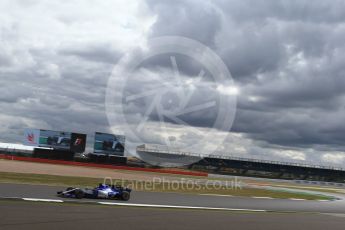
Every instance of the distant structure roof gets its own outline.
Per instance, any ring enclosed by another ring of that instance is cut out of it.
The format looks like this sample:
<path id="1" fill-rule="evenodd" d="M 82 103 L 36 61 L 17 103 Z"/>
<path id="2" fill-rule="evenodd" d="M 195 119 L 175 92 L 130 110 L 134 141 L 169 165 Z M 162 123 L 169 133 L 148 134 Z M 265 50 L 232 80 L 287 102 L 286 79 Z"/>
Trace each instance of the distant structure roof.
<path id="1" fill-rule="evenodd" d="M 0 150 L 20 150 L 33 151 L 34 149 L 34 147 L 33 146 L 29 146 L 21 144 L 7 143 L 0 143 Z"/>
<path id="2" fill-rule="evenodd" d="M 339 167 L 330 166 L 322 165 L 318 165 L 310 163 L 286 162 L 288 161 L 276 161 L 259 159 L 249 158 L 245 158 L 241 157 L 233 156 L 229 154 L 205 154 L 190 152 L 186 152 L 182 151 L 177 148 L 174 148 L 169 146 L 153 144 L 144 144 L 139 146 L 138 145 L 137 150 L 142 151 L 144 151 L 156 153 L 160 153 L 176 155 L 192 156 L 206 158 L 213 158 L 227 160 L 241 161 L 261 163 L 281 165 L 301 167 L 309 168 L 326 169 L 332 170 L 345 171 L 345 168 Z"/>

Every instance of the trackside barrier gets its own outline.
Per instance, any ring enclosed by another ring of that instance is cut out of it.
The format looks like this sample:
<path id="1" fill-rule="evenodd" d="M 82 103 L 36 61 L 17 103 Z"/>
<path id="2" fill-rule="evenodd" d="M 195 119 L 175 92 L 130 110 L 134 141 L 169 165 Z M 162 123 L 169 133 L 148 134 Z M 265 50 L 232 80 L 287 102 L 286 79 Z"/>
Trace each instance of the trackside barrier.
<path id="1" fill-rule="evenodd" d="M 168 169 L 161 169 L 143 168 L 124 166 L 119 166 L 100 164 L 92 163 L 78 162 L 72 161 L 56 160 L 37 158 L 28 157 L 14 156 L 10 155 L 0 154 L 0 159 L 12 160 L 21 161 L 31 162 L 52 164 L 65 165 L 80 166 L 87 167 L 102 168 L 120 170 L 138 171 L 147 172 L 163 173 L 180 175 L 193 176 L 207 177 L 209 173 L 201 172 L 192 172 L 180 170 Z"/>

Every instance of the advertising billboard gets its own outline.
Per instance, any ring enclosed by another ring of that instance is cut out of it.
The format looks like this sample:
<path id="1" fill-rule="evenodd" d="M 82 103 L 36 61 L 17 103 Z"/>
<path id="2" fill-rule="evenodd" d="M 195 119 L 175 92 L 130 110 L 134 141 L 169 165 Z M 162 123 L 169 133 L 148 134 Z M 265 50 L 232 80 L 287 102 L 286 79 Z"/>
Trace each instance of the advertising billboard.
<path id="1" fill-rule="evenodd" d="M 40 130 L 39 146 L 42 147 L 48 147 L 52 148 L 68 150 L 70 149 L 71 141 L 71 133 L 69 132 L 65 132 L 46 130 Z"/>
<path id="2" fill-rule="evenodd" d="M 79 153 L 83 153 L 85 150 L 86 145 L 86 141 L 87 135 L 85 134 L 76 133 L 72 133 L 71 136 L 71 142 L 70 149 L 72 152 Z"/>
<path id="3" fill-rule="evenodd" d="M 24 134 L 24 144 L 32 146 L 43 147 L 56 149 L 76 152 L 77 153 L 81 153 L 85 151 L 86 141 L 86 134 L 73 133 L 69 132 L 57 131 L 37 129 L 25 129 Z"/>
<path id="4" fill-rule="evenodd" d="M 24 139 L 23 144 L 29 146 L 39 146 L 39 144 L 40 130 L 36 129 L 25 129 L 24 132 Z"/>
<path id="5" fill-rule="evenodd" d="M 102 154 L 109 155 L 124 156 L 125 138 L 126 137 L 122 135 L 118 135 L 103 133 L 97 132 L 95 133 L 94 152 L 96 154 Z"/>

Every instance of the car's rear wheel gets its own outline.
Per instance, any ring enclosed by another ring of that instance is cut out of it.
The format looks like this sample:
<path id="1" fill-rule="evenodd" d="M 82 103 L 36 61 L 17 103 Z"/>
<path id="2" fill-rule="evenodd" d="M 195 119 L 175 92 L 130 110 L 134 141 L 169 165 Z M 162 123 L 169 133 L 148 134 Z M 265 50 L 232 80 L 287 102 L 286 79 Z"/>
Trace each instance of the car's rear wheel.
<path id="1" fill-rule="evenodd" d="M 123 191 L 121 197 L 122 200 L 127 201 L 130 199 L 130 193 L 126 191 Z"/>
<path id="2" fill-rule="evenodd" d="M 75 191 L 75 197 L 78 199 L 82 199 L 84 196 L 84 192 L 83 191 L 78 189 L 78 190 Z"/>

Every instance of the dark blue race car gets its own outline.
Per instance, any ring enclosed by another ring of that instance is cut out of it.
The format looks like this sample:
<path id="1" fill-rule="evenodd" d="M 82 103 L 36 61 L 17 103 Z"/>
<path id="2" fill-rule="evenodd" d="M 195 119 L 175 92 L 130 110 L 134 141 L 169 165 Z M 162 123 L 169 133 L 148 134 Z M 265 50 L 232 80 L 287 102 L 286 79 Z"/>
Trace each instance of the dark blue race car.
<path id="1" fill-rule="evenodd" d="M 99 184 L 99 186 L 93 189 L 85 189 L 69 187 L 64 191 L 59 191 L 58 190 L 57 195 L 61 197 L 72 198 L 83 199 L 81 198 L 100 199 L 117 199 L 127 201 L 131 198 L 130 197 L 131 189 L 122 187 L 120 186 L 112 186 L 104 184 Z"/>

